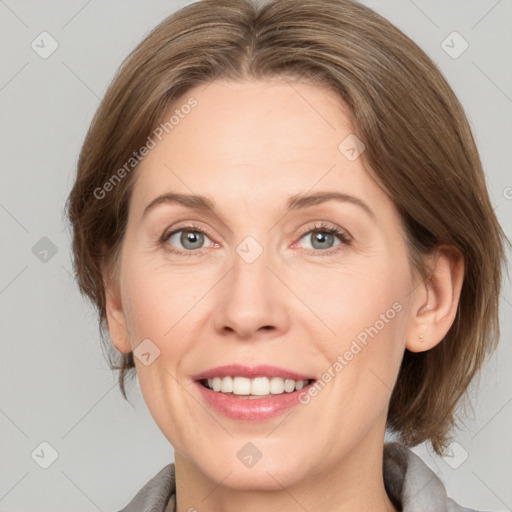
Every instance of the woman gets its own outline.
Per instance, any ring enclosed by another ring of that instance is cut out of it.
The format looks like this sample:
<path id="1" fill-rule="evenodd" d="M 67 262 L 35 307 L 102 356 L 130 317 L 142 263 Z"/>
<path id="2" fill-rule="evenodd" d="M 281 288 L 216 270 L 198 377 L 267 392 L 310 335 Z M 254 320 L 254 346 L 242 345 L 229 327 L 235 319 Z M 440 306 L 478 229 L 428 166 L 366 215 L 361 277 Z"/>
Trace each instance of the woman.
<path id="1" fill-rule="evenodd" d="M 125 397 L 125 377 L 135 371 L 150 413 L 175 450 L 175 463 L 164 467 L 133 499 L 123 511 L 298 510 L 468 510 L 448 498 L 440 480 L 407 448 L 428 440 L 439 455 L 447 445 L 458 402 L 499 337 L 497 310 L 505 240 L 490 203 L 479 157 L 462 107 L 434 64 L 412 41 L 376 13 L 350 0 L 274 0 L 258 7 L 248 0 L 206 0 L 187 6 L 161 23 L 129 56 L 107 92 L 85 140 L 68 206 L 74 233 L 73 247 L 78 284 L 98 308 L 100 325 L 107 330 L 120 358 L 120 387 Z M 383 443 L 386 429 L 398 436 L 400 443 Z"/>

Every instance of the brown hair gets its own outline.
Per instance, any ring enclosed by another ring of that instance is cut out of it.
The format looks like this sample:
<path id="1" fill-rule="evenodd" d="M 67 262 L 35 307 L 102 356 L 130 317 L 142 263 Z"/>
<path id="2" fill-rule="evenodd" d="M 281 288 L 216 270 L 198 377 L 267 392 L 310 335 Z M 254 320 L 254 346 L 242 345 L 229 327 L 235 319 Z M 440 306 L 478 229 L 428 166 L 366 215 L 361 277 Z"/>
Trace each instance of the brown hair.
<path id="1" fill-rule="evenodd" d="M 128 172 L 100 199 L 98 191 L 146 142 L 148 137 L 176 101 L 193 87 L 219 78 L 237 80 L 293 77 L 331 88 L 350 107 L 356 132 L 365 145 L 364 161 L 400 211 L 408 239 L 412 268 L 428 278 L 422 256 L 432 253 L 441 244 L 456 246 L 465 259 L 465 275 L 456 318 L 444 340 L 433 349 L 418 354 L 406 351 L 389 406 L 388 427 L 410 446 L 428 440 L 440 454 L 455 423 L 455 408 L 486 356 L 495 347 L 499 337 L 498 311 L 505 238 L 490 202 L 477 149 L 461 104 L 433 62 L 416 44 L 381 16 L 352 0 L 275 0 L 259 5 L 247 0 L 203 0 L 181 9 L 158 25 L 124 61 L 95 115 L 80 153 L 77 176 L 66 206 L 73 230 L 73 253 L 77 283 L 98 309 L 100 332 L 104 340 L 106 313 L 102 264 L 114 269 L 123 238 L 135 172 Z M 109 353 L 111 368 L 120 369 L 119 382 L 122 394 L 126 398 L 124 380 L 129 370 L 134 374 L 133 354 Z"/>

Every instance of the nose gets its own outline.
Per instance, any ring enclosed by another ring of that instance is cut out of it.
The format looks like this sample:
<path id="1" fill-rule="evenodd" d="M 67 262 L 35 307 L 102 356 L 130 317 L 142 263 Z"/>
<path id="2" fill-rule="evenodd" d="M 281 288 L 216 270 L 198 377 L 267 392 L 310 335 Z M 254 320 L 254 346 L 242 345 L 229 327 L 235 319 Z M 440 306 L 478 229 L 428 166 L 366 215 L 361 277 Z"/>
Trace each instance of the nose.
<path id="1" fill-rule="evenodd" d="M 282 335 L 290 326 L 290 311 L 286 304 L 290 301 L 289 292 L 279 277 L 266 250 L 250 263 L 237 253 L 233 256 L 233 267 L 220 284 L 214 316 L 214 327 L 221 336 L 229 336 L 241 340 L 250 340 L 260 338 L 273 338 Z"/>

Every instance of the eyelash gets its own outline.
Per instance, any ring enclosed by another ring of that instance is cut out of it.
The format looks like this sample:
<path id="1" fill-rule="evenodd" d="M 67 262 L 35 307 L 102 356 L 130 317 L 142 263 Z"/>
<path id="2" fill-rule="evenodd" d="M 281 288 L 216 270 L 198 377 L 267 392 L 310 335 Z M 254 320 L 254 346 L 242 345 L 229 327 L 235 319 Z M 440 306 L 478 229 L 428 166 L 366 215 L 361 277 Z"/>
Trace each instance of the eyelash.
<path id="1" fill-rule="evenodd" d="M 323 223 L 317 224 L 313 224 L 313 226 L 309 226 L 300 231 L 297 235 L 299 240 L 305 235 L 316 231 L 319 232 L 333 234 L 338 237 L 341 243 L 338 245 L 330 249 L 324 250 L 306 249 L 313 253 L 322 256 L 328 256 L 333 254 L 341 250 L 342 246 L 347 246 L 351 244 L 351 239 L 347 233 L 339 228 L 335 226 L 331 226 L 327 225 Z"/>
<path id="2" fill-rule="evenodd" d="M 339 228 L 334 226 L 330 226 L 322 223 L 309 226 L 298 233 L 299 240 L 305 235 L 311 232 L 319 232 L 333 234 L 337 236 L 341 243 L 333 248 L 325 250 L 310 249 L 312 252 L 322 256 L 327 256 L 339 251 L 342 245 L 347 246 L 351 244 L 351 239 L 347 233 Z M 213 239 L 213 237 L 208 230 L 199 227 L 193 224 L 189 224 L 187 225 L 181 226 L 169 232 L 165 232 L 160 239 L 159 243 L 166 246 L 166 250 L 172 253 L 184 256 L 192 256 L 202 254 L 203 250 L 194 250 L 184 251 L 170 247 L 167 242 L 173 235 L 181 231 L 199 232 L 207 236 L 208 238 Z"/>

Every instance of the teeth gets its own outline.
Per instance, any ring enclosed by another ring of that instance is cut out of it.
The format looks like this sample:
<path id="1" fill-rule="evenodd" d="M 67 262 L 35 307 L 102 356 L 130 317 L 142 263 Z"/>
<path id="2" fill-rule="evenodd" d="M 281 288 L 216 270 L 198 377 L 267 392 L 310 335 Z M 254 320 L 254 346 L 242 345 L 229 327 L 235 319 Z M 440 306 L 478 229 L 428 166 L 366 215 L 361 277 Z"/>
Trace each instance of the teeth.
<path id="1" fill-rule="evenodd" d="M 216 377 L 207 379 L 208 387 L 214 391 L 238 395 L 261 396 L 266 396 L 272 394 L 282 394 L 285 392 L 289 393 L 301 389 L 308 384 L 308 381 L 302 380 L 285 379 L 278 377 L 257 377 L 252 379 L 238 376 L 232 377 L 229 376 L 225 377 Z"/>
<path id="2" fill-rule="evenodd" d="M 270 381 L 270 393 L 273 394 L 279 394 L 283 393 L 285 388 L 284 381 L 282 378 L 277 377 L 273 377 Z"/>
<path id="3" fill-rule="evenodd" d="M 248 379 L 250 382 L 250 394 L 260 396 L 268 395 L 270 386 L 269 385 L 269 379 L 266 377 L 258 377 L 252 380 Z"/>
<path id="4" fill-rule="evenodd" d="M 229 377 L 226 377 L 221 379 L 221 384 L 220 391 L 224 393 L 233 392 L 233 378 Z"/>
<path id="5" fill-rule="evenodd" d="M 233 377 L 233 393 L 239 395 L 251 395 L 251 379 L 243 377 Z"/>

